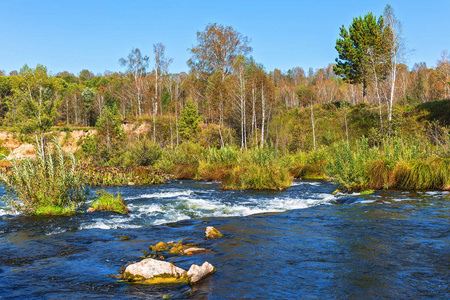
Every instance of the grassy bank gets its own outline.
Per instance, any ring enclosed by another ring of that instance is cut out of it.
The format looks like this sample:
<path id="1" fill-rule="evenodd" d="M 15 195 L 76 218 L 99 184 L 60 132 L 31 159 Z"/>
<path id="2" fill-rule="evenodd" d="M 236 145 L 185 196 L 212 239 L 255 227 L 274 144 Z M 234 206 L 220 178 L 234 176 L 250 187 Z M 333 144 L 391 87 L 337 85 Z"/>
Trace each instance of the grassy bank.
<path id="1" fill-rule="evenodd" d="M 288 167 L 273 148 L 268 148 L 240 149 L 236 147 L 227 146 L 220 148 L 202 148 L 199 144 L 188 143 L 172 150 L 169 149 L 164 152 L 158 166 L 167 172 L 174 175 L 176 179 L 188 179 L 209 180 L 222 181 L 221 189 L 226 190 L 250 189 L 282 190 L 291 186 L 293 177 L 290 173 Z"/>
<path id="2" fill-rule="evenodd" d="M 450 158 L 437 155 L 436 146 L 424 140 L 404 139 L 397 137 L 382 140 L 379 145 L 369 147 L 368 139 L 364 137 L 349 146 L 344 142 L 338 143 L 311 153 L 295 156 L 300 158 L 298 167 L 293 169 L 296 175 L 304 175 L 303 179 L 322 171 L 327 179 L 332 180 L 346 190 L 358 191 L 372 189 L 382 189 L 395 188 L 411 190 L 430 189 L 450 190 Z M 324 158 L 317 161 L 314 157 Z"/>
<path id="3" fill-rule="evenodd" d="M 187 138 L 180 136 L 179 147 L 174 144 L 176 135 L 169 130 L 171 126 L 170 119 L 157 118 L 156 135 L 153 137 L 153 127 L 139 119 L 135 125 L 128 124 L 128 132 L 119 131 L 116 136 L 107 137 L 99 130 L 96 135 L 88 135 L 80 141 L 81 150 L 76 154 L 83 162 L 77 169 L 77 173 L 83 177 L 88 185 L 101 186 L 146 185 L 165 183 L 169 178 L 222 181 L 222 190 L 251 189 L 282 190 L 292 185 L 292 179 L 332 180 L 346 190 L 358 190 L 397 188 L 406 189 L 449 189 L 450 132 L 448 116 L 439 110 L 449 106 L 449 100 L 415 106 L 395 106 L 391 123 L 386 121 L 387 116 L 383 113 L 384 124 L 380 126 L 379 107 L 363 104 L 353 105 L 336 103 L 314 106 L 315 122 L 315 131 L 313 136 L 309 109 L 297 107 L 275 118 L 268 128 L 266 142 L 262 148 L 257 137 L 250 136 L 248 149 L 238 147 L 240 135 L 232 128 L 224 128 L 222 132 L 227 132 L 225 146 L 220 147 L 220 136 L 212 133 L 218 133 L 218 127 L 213 124 L 201 126 Z M 2 168 L 9 169 L 6 165 Z"/>

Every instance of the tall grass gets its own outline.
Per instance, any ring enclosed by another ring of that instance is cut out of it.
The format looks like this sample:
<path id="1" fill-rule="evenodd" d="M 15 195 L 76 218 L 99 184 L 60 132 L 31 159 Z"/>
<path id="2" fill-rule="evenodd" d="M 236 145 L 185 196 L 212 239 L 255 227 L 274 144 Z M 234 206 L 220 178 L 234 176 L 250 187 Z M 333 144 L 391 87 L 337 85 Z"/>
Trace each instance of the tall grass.
<path id="1" fill-rule="evenodd" d="M 288 168 L 293 177 L 297 179 L 322 179 L 322 180 L 326 178 L 325 169 L 327 162 L 327 149 L 322 147 L 318 149 L 310 152 L 299 152 L 293 155 L 289 155 L 283 158 L 284 162 Z"/>
<path id="2" fill-rule="evenodd" d="M 83 179 L 76 171 L 76 161 L 72 154 L 65 156 L 62 151 L 61 146 L 54 138 L 49 144 L 43 146 L 38 140 L 36 143 L 36 160 L 28 159 L 21 160 L 13 159 L 11 162 L 12 167 L 9 172 L 0 174 L 0 180 L 5 184 L 7 193 L 5 197 L 7 202 L 11 205 L 13 209 L 28 215 L 37 214 L 65 214 L 74 213 L 78 208 L 84 204 L 88 196 L 88 190 L 85 186 Z"/>
<path id="3" fill-rule="evenodd" d="M 149 139 L 145 138 L 140 140 L 135 143 L 131 149 L 131 153 L 133 165 L 140 166 L 152 166 L 160 157 L 162 153 L 161 146 L 157 144 L 152 142 Z"/>
<path id="4" fill-rule="evenodd" d="M 198 177 L 199 158 L 202 156 L 203 148 L 197 144 L 190 142 L 186 142 L 177 147 L 173 149 L 165 149 L 162 154 L 157 166 L 169 174 L 172 174 L 175 178 L 180 179 L 194 179 Z"/>
<path id="5" fill-rule="evenodd" d="M 292 177 L 287 168 L 283 163 L 275 149 L 270 147 L 249 149 L 241 149 L 227 146 L 220 149 L 210 149 L 206 151 L 204 156 L 200 163 L 199 173 L 203 179 L 218 180 L 222 181 L 222 189 L 226 190 L 249 189 L 282 190 L 292 185 Z"/>
<path id="6" fill-rule="evenodd" d="M 276 150 L 270 147 L 249 149 L 251 150 L 237 148 L 232 146 L 227 146 L 220 148 L 204 148 L 197 144 L 191 143 L 185 143 L 174 149 L 166 149 L 163 153 L 158 165 L 167 172 L 174 175 L 177 179 L 194 179 L 222 181 L 221 189 L 258 189 L 281 190 L 292 185 L 292 177 L 288 171 L 288 169 L 282 162 Z"/>
<path id="7" fill-rule="evenodd" d="M 330 149 L 328 157 L 327 175 L 344 188 L 350 190 L 393 188 L 410 189 L 450 189 L 450 159 L 436 156 L 434 155 L 429 143 L 418 140 L 406 140 L 396 137 L 389 139 L 385 139 L 377 146 L 369 147 L 365 138 L 361 138 L 355 145 L 349 147 L 344 143 L 336 144 Z"/>

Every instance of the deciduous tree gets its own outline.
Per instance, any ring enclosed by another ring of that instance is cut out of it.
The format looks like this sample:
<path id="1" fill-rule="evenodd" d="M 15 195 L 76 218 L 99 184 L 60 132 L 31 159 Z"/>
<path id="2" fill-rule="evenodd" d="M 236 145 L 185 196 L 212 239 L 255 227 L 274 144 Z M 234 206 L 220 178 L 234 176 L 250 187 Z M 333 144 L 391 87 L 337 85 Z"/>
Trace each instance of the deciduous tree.
<path id="1" fill-rule="evenodd" d="M 129 72 L 133 75 L 134 83 L 134 87 L 136 91 L 137 95 L 138 112 L 139 118 L 142 114 L 143 93 L 145 82 L 144 78 L 149 58 L 147 55 L 143 56 L 138 48 L 133 48 L 127 58 L 123 58 L 119 59 L 119 64 L 127 67 Z"/>
<path id="2" fill-rule="evenodd" d="M 20 125 L 25 132 L 34 133 L 39 137 L 42 147 L 41 151 L 45 152 L 45 144 L 44 133 L 48 131 L 54 123 L 57 115 L 56 107 L 59 103 L 58 93 L 62 89 L 61 82 L 54 80 L 55 78 L 49 77 L 47 73 L 47 68 L 38 64 L 34 69 L 24 65 L 19 74 L 12 79 L 13 93 L 11 104 L 15 107 L 10 107 L 9 111 L 18 111 L 13 117 L 16 124 Z"/>
<path id="3" fill-rule="evenodd" d="M 401 22 L 397 19 L 394 13 L 394 9 L 388 4 L 384 10 L 384 17 L 386 24 L 389 28 L 388 33 L 389 31 L 388 40 L 391 60 L 390 61 L 389 71 L 390 89 L 388 107 L 388 117 L 389 123 L 392 119 L 392 109 L 394 101 L 396 80 L 397 78 L 397 65 L 403 62 L 406 50 L 405 44 L 403 36 L 403 31 Z"/>

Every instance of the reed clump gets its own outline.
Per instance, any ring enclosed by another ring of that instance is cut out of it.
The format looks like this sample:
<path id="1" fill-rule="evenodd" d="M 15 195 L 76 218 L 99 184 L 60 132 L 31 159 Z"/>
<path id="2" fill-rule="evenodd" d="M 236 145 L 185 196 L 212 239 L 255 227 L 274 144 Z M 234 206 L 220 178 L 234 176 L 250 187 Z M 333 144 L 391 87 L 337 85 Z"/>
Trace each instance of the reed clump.
<path id="1" fill-rule="evenodd" d="M 144 138 L 144 139 L 137 141 L 135 145 L 131 149 L 131 156 L 133 165 L 140 166 L 151 166 L 155 164 L 162 155 L 162 150 L 160 145 L 152 142 L 148 139 Z"/>
<path id="2" fill-rule="evenodd" d="M 163 170 L 167 173 L 172 175 L 176 179 L 198 179 L 199 158 L 201 157 L 204 150 L 201 146 L 192 142 L 186 142 L 173 149 L 165 149 L 162 154 L 160 159 L 157 165 Z"/>
<path id="3" fill-rule="evenodd" d="M 292 185 L 293 178 L 288 171 L 280 168 L 276 165 L 269 165 L 263 166 L 255 164 L 252 164 L 247 167 L 236 166 L 224 175 L 222 183 L 221 189 L 228 190 L 254 189 L 261 190 L 283 190 Z"/>
<path id="4" fill-rule="evenodd" d="M 334 145 L 330 150 L 328 163 L 326 171 L 328 176 L 347 190 L 379 189 L 396 188 L 412 190 L 427 189 L 450 189 L 450 158 L 435 156 L 428 143 L 415 140 L 404 140 L 397 137 L 389 139 L 385 139 L 378 145 L 369 147 L 366 139 L 362 138 L 352 148 L 344 143 Z"/>
<path id="5" fill-rule="evenodd" d="M 434 189 L 449 190 L 450 186 L 450 163 L 449 159 L 434 157 L 436 158 L 430 158 L 426 160 L 416 160 L 407 162 L 403 161 L 400 162 L 395 166 L 393 174 L 393 187 L 404 189 L 416 190 L 421 189 Z"/>
<path id="6" fill-rule="evenodd" d="M 73 213 L 85 203 L 89 192 L 85 185 L 84 179 L 76 170 L 77 164 L 72 154 L 64 155 L 60 145 L 54 138 L 50 143 L 44 145 L 37 140 L 35 145 L 36 151 L 36 159 L 31 159 L 27 158 L 22 160 L 11 159 L 11 169 L 6 173 L 0 173 L 0 179 L 6 187 L 6 193 L 5 200 L 11 205 L 12 209 L 27 215 L 64 215 Z"/>
<path id="7" fill-rule="evenodd" d="M 91 203 L 90 208 L 87 212 L 102 211 L 111 211 L 123 214 L 129 213 L 129 210 L 124 201 L 122 197 L 119 192 L 115 197 L 113 194 L 109 193 L 104 190 L 96 191 L 96 199 Z"/>
<path id="8" fill-rule="evenodd" d="M 293 177 L 297 179 L 308 180 L 322 180 L 327 178 L 325 170 L 327 163 L 326 148 L 322 148 L 309 152 L 299 152 L 295 155 L 287 156 L 286 165 L 288 163 L 289 171 Z"/>
<path id="9" fill-rule="evenodd" d="M 207 151 L 201 163 L 200 174 L 205 178 L 222 181 L 221 189 L 228 190 L 252 189 L 265 190 L 282 190 L 292 185 L 292 177 L 287 168 L 283 163 L 275 149 L 268 147 L 264 148 L 242 149 L 227 146 L 220 149 L 211 149 Z"/>

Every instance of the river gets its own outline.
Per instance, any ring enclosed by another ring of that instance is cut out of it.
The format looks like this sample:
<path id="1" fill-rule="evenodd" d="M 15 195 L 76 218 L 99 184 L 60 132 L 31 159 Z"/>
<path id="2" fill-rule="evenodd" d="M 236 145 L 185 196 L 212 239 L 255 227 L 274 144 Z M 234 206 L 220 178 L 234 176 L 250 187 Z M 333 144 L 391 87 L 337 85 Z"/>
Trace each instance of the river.
<path id="1" fill-rule="evenodd" d="M 375 299 L 422 298 L 450 299 L 450 255 L 450 193 L 443 191 L 379 191 L 371 195 L 331 195 L 337 187 L 329 182 L 297 181 L 284 192 L 236 191 L 219 191 L 219 183 L 196 181 L 173 181 L 161 186 L 106 188 L 111 192 L 120 191 L 131 211 L 128 215 L 105 212 L 83 213 L 67 217 L 27 217 L 12 215 L 5 210 L 5 204 L 0 202 L 0 299 L 80 299 L 84 298 L 145 299 L 160 299 L 165 295 L 173 299 Z M 117 275 L 121 266 L 131 261 L 139 261 L 143 250 L 160 241 L 176 241 L 187 238 L 212 251 L 191 256 L 170 257 L 169 261 L 187 270 L 192 263 L 200 264 L 207 260 L 218 269 L 217 273 L 192 287 L 186 285 L 146 286 L 122 283 L 111 275 Z M 222 239 L 204 240 L 205 226 L 214 226 L 225 235 Z M 121 240 L 123 235 L 129 236 L 130 240 Z"/>

